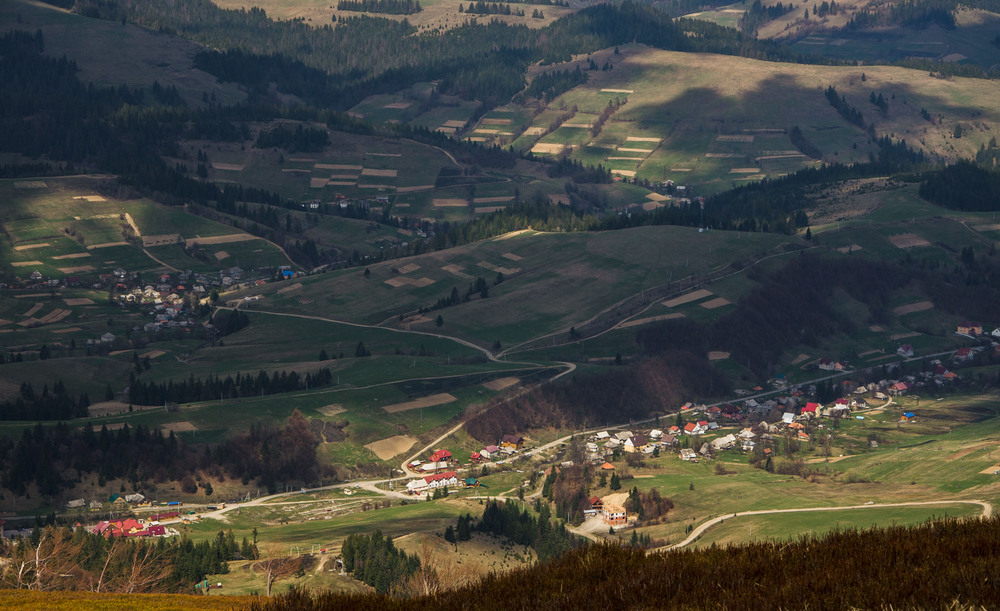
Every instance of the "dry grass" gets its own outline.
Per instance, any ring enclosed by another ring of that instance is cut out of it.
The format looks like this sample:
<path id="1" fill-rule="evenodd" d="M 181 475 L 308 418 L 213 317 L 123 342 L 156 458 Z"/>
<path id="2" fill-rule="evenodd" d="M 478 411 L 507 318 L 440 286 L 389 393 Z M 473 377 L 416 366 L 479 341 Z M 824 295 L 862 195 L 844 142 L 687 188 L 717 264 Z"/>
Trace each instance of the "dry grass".
<path id="1" fill-rule="evenodd" d="M 458 399 L 449 393 L 440 393 L 401 403 L 384 406 L 383 409 L 388 413 L 394 413 L 427 407 L 441 405 L 453 402 Z"/>
<path id="2" fill-rule="evenodd" d="M 130 611 L 138 609 L 154 609 L 161 611 L 230 610 L 249 603 L 257 597 L 241 596 L 212 597 L 175 594 L 102 594 L 86 592 L 41 592 L 22 590 L 0 590 L 0 606 L 6 610 L 89 611 Z"/>
<path id="3" fill-rule="evenodd" d="M 713 293 L 706 289 L 700 289 L 686 294 L 670 300 L 664 301 L 662 305 L 666 307 L 674 307 L 696 301 L 712 295 Z"/>
<path id="4" fill-rule="evenodd" d="M 922 301 L 901 306 L 899 306 L 893 309 L 893 313 L 897 315 L 902 315 L 933 309 L 934 305 L 931 301 Z"/>
<path id="5" fill-rule="evenodd" d="M 379 459 L 384 460 L 389 460 L 411 448 L 417 439 L 413 437 L 402 435 L 397 435 L 386 439 L 366 444 L 364 447 L 374 452 Z"/>
<path id="6" fill-rule="evenodd" d="M 918 234 L 912 233 L 894 235 L 888 238 L 891 243 L 898 248 L 902 249 L 925 246 L 929 246 L 930 242 Z"/>

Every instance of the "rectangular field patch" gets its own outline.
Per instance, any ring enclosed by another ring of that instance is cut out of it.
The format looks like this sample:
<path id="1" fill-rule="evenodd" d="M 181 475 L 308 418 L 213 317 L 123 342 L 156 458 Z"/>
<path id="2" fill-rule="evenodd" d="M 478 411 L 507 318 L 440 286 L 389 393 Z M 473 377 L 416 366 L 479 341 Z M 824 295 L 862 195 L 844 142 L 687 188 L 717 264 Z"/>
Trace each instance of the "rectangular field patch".
<path id="1" fill-rule="evenodd" d="M 899 306 L 893 309 L 893 313 L 897 315 L 903 315 L 933 309 L 934 305 L 931 301 L 922 301 L 901 306 Z"/>
<path id="2" fill-rule="evenodd" d="M 505 377 L 484 383 L 482 386 L 488 390 L 499 391 L 519 383 L 520 379 L 516 377 Z"/>
<path id="3" fill-rule="evenodd" d="M 903 249 L 915 247 L 930 246 L 930 242 L 918 234 L 913 233 L 893 235 L 888 238 L 891 243 L 898 248 Z"/>
<path id="4" fill-rule="evenodd" d="M 35 261 L 13 262 L 10 264 L 14 267 L 20 267 L 37 266 L 42 265 L 42 261 L 33 260 Z"/>
<path id="5" fill-rule="evenodd" d="M 379 459 L 384 460 L 388 460 L 410 449 L 416 443 L 417 439 L 409 436 L 401 435 L 398 435 L 385 439 L 367 444 L 364 447 L 374 452 Z"/>
<path id="6" fill-rule="evenodd" d="M 89 257 L 92 255 L 89 253 L 70 253 L 72 254 L 61 255 L 52 257 L 53 260 L 60 260 L 82 258 Z"/>
<path id="7" fill-rule="evenodd" d="M 61 273 L 68 274 L 97 271 L 93 266 L 88 265 L 86 266 L 68 267 L 62 268 L 58 268 Z"/>
<path id="8" fill-rule="evenodd" d="M 434 207 L 464 207 L 468 205 L 467 200 L 459 198 L 435 198 L 431 200 Z"/>
<path id="9" fill-rule="evenodd" d="M 726 299 L 721 297 L 716 298 L 711 300 L 700 304 L 702 308 L 709 309 L 715 309 L 732 303 Z"/>
<path id="10" fill-rule="evenodd" d="M 362 176 L 389 177 L 397 177 L 398 170 L 394 169 L 370 169 L 366 168 L 361 171 Z"/>
<path id="11" fill-rule="evenodd" d="M 399 187 L 396 189 L 397 193 L 408 193 L 412 192 L 429 190 L 434 188 L 434 185 L 418 185 L 414 186 L 409 186 Z"/>
<path id="12" fill-rule="evenodd" d="M 674 307 L 696 301 L 712 295 L 714 293 L 706 289 L 700 289 L 695 291 L 694 291 L 667 301 L 662 302 L 662 305 L 669 307 Z"/>
<path id="13" fill-rule="evenodd" d="M 627 321 L 618 325 L 617 328 L 627 328 L 641 325 L 649 323 L 680 318 L 684 317 L 684 313 L 671 313 L 671 314 L 648 317 Z"/>
<path id="14" fill-rule="evenodd" d="M 44 243 L 26 245 L 16 246 L 14 248 L 15 251 L 21 251 L 50 246 L 50 243 Z"/>
<path id="15" fill-rule="evenodd" d="M 92 305 L 96 302 L 88 298 L 68 298 L 63 300 L 67 306 L 77 306 Z"/>
<path id="16" fill-rule="evenodd" d="M 728 142 L 751 143 L 755 140 L 753 135 L 739 134 L 735 134 L 733 135 L 721 135 L 717 136 L 716 141 L 721 142 Z"/>
<path id="17" fill-rule="evenodd" d="M 383 409 L 388 413 L 396 413 L 426 407 L 430 407 L 450 403 L 457 400 L 454 396 L 449 393 L 441 393 L 405 402 L 384 406 Z"/>
<path id="18" fill-rule="evenodd" d="M 314 169 L 348 171 L 362 171 L 364 168 L 360 165 L 329 164 L 318 163 L 314 165 Z"/>
<path id="19" fill-rule="evenodd" d="M 227 163 L 217 162 L 212 162 L 213 169 L 227 171 L 241 171 L 244 169 L 244 165 Z"/>

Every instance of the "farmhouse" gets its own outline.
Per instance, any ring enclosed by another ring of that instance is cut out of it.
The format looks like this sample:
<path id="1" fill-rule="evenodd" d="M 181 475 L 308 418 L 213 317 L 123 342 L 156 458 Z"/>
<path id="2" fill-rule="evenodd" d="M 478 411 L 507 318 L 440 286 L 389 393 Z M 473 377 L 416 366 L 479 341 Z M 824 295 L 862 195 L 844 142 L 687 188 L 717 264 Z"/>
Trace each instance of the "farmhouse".
<path id="1" fill-rule="evenodd" d="M 523 446 L 523 439 L 521 436 L 513 435 L 504 435 L 501 440 L 500 447 L 503 448 L 510 448 L 516 450 L 521 450 Z"/>
<path id="2" fill-rule="evenodd" d="M 954 360 L 956 363 L 960 363 L 968 361 L 973 358 L 973 353 L 972 348 L 962 348 L 957 351 L 954 356 Z"/>
<path id="3" fill-rule="evenodd" d="M 711 441 L 710 444 L 714 450 L 724 450 L 731 449 L 736 444 L 736 437 L 732 434 L 728 434 Z"/>
<path id="4" fill-rule="evenodd" d="M 697 455 L 695 451 L 689 448 L 682 448 L 677 457 L 684 461 L 691 461 L 697 459 Z"/>
<path id="5" fill-rule="evenodd" d="M 602 500 L 602 516 L 606 524 L 613 526 L 624 526 L 627 522 L 627 514 L 624 505 L 624 503 L 628 496 L 626 493 L 619 493 L 606 496 Z"/>
<path id="6" fill-rule="evenodd" d="M 914 350 L 911 344 L 904 344 L 899 347 L 896 352 L 900 356 L 906 358 L 914 356 Z"/>
<path id="7" fill-rule="evenodd" d="M 971 337 L 975 337 L 983 334 L 983 328 L 981 324 L 966 321 L 957 325 L 956 332 L 957 334 Z"/>
<path id="8" fill-rule="evenodd" d="M 643 451 L 648 443 L 645 436 L 641 434 L 639 434 L 627 439 L 624 445 L 624 450 L 631 453 Z"/>
<path id="9" fill-rule="evenodd" d="M 450 451 L 446 450 L 441 450 L 439 449 L 434 452 L 429 459 L 429 462 L 433 462 L 448 461 L 452 459 L 452 455 Z"/>

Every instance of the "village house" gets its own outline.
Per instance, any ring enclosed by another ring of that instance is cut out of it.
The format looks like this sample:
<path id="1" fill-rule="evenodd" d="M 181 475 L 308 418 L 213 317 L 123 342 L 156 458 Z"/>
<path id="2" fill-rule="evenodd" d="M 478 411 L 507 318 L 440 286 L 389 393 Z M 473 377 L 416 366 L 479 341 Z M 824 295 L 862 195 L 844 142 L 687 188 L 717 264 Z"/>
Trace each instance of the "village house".
<path id="1" fill-rule="evenodd" d="M 689 448 L 684 448 L 679 451 L 678 458 L 684 461 L 688 461 L 697 460 L 697 455 L 695 451 Z"/>
<path id="2" fill-rule="evenodd" d="M 434 452 L 429 458 L 429 462 L 436 462 L 449 461 L 452 459 L 452 455 L 450 451 L 446 450 L 439 449 Z"/>
<path id="3" fill-rule="evenodd" d="M 594 435 L 594 439 L 597 441 L 602 441 L 607 440 L 610 436 L 608 432 L 606 431 L 600 431 Z"/>
<path id="4" fill-rule="evenodd" d="M 509 448 L 515 450 L 521 450 L 523 447 L 523 439 L 521 436 L 513 435 L 504 435 L 501 440 L 500 447 L 503 448 Z"/>
<path id="5" fill-rule="evenodd" d="M 983 328 L 981 324 L 965 321 L 956 326 L 956 334 L 972 337 L 977 337 L 983 334 Z"/>
<path id="6" fill-rule="evenodd" d="M 623 447 L 624 451 L 631 453 L 644 451 L 648 443 L 646 437 L 641 434 L 637 434 L 626 440 Z"/>
<path id="7" fill-rule="evenodd" d="M 827 358 L 821 358 L 817 366 L 820 369 L 830 371 L 839 371 L 844 369 L 847 367 L 844 363 Z"/>
<path id="8" fill-rule="evenodd" d="M 718 451 L 732 449 L 735 444 L 737 439 L 735 435 L 731 434 L 726 435 L 718 438 L 710 442 L 710 444 L 713 449 Z"/>
<path id="9" fill-rule="evenodd" d="M 904 344 L 899 347 L 896 352 L 900 356 L 906 358 L 914 356 L 914 350 L 911 344 Z"/>
<path id="10" fill-rule="evenodd" d="M 627 515 L 624 504 L 628 496 L 626 493 L 618 493 L 606 496 L 602 500 L 602 516 L 606 524 L 613 526 L 625 526 L 627 523 Z"/>
<path id="11" fill-rule="evenodd" d="M 955 363 L 963 363 L 973 359 L 973 352 L 971 348 L 966 347 L 958 350 L 955 354 L 953 359 Z"/>

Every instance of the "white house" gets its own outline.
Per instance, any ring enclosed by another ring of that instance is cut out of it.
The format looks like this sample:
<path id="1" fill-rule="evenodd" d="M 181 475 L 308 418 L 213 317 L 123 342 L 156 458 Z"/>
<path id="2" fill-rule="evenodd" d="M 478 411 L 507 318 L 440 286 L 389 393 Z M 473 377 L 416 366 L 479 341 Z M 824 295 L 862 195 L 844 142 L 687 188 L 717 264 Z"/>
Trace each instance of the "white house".
<path id="1" fill-rule="evenodd" d="M 697 458 L 697 455 L 694 450 L 687 448 L 683 448 L 679 453 L 678 457 L 682 460 L 686 461 L 690 461 Z"/>
<path id="2" fill-rule="evenodd" d="M 737 439 L 735 435 L 731 434 L 726 435 L 718 438 L 710 442 L 710 445 L 716 450 L 720 450 L 731 449 L 735 444 Z"/>
<path id="3" fill-rule="evenodd" d="M 610 437 L 609 433 L 606 431 L 601 431 L 597 433 L 596 432 L 595 439 L 598 441 L 606 440 Z"/>
<path id="4" fill-rule="evenodd" d="M 458 486 L 458 479 L 455 471 L 448 472 L 425 476 L 423 479 L 427 488 L 438 488 L 446 486 Z"/>

